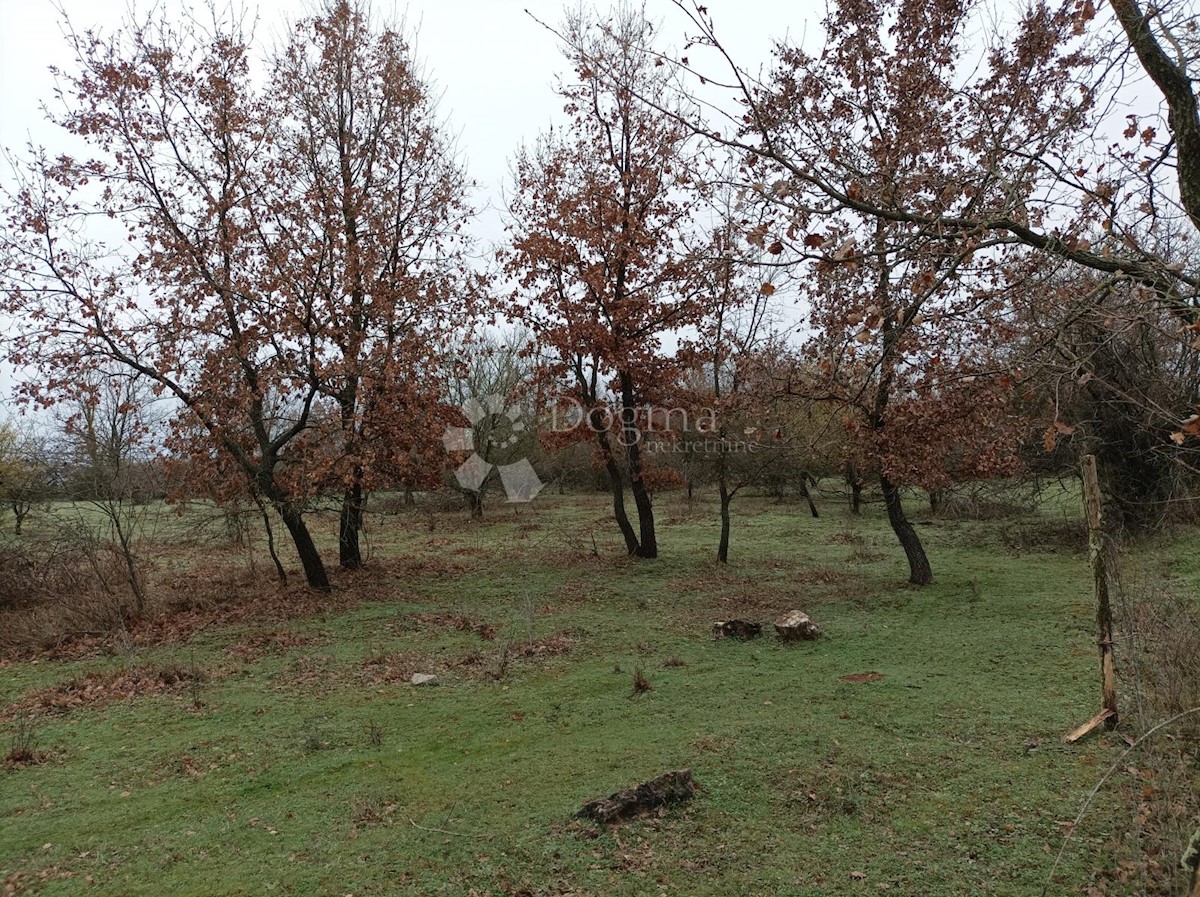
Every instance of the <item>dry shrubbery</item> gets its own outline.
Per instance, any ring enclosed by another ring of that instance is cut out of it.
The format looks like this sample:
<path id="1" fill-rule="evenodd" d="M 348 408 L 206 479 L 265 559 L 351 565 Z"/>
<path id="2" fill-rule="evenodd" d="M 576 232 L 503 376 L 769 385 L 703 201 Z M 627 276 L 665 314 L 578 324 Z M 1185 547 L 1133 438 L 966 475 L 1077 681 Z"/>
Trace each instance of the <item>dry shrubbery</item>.
<path id="1" fill-rule="evenodd" d="M 1117 863 L 1110 879 L 1097 883 L 1094 893 L 1135 893 L 1158 897 L 1174 897 L 1187 892 L 1189 874 L 1180 868 L 1180 856 L 1200 822 L 1200 789 L 1196 788 L 1200 767 L 1200 714 L 1191 714 L 1148 738 L 1129 760 L 1126 788 L 1133 817 L 1116 846 Z M 1125 628 L 1130 637 L 1123 671 L 1129 686 L 1122 715 L 1134 723 L 1134 736 L 1200 705 L 1200 605 L 1193 596 L 1177 593 L 1167 581 L 1157 581 L 1129 590 L 1125 597 Z"/>
<path id="2" fill-rule="evenodd" d="M 194 705 L 200 705 L 197 689 L 209 678 L 208 672 L 194 665 L 186 667 L 176 665 L 140 667 L 106 671 L 92 671 L 67 682 L 35 690 L 8 707 L 4 713 L 8 718 L 18 719 L 35 715 L 60 714 L 83 707 L 99 707 L 130 698 L 159 694 L 177 694 L 192 691 Z"/>
<path id="3" fill-rule="evenodd" d="M 939 493 L 935 512 L 938 517 L 953 520 L 993 520 L 1030 515 L 1036 512 L 1036 496 L 1014 484 L 970 483 Z"/>
<path id="4" fill-rule="evenodd" d="M 1177 592 L 1168 583 L 1158 583 L 1154 588 L 1146 590 L 1131 602 L 1132 627 L 1137 639 L 1137 670 L 1141 694 L 1139 711 L 1150 716 L 1144 722 L 1169 717 L 1200 706 L 1200 609 L 1194 596 Z M 1182 720 L 1176 733 L 1200 750 L 1200 715 Z"/>
<path id="5" fill-rule="evenodd" d="M 26 650 L 51 648 L 65 637 L 111 633 L 122 628 L 129 615 L 129 595 L 121 588 L 123 561 L 119 554 L 68 535 L 45 540 L 0 545 L 0 656 Z"/>

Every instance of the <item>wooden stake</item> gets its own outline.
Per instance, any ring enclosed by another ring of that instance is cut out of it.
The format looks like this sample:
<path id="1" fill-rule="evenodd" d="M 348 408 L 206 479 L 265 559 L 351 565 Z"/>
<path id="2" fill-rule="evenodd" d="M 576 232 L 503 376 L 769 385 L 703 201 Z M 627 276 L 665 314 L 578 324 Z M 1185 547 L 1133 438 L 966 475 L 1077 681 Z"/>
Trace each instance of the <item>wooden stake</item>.
<path id="1" fill-rule="evenodd" d="M 1088 533 L 1089 561 L 1092 569 L 1097 607 L 1098 643 L 1102 683 L 1102 709 L 1100 713 L 1068 734 L 1064 740 L 1068 743 L 1074 743 L 1102 725 L 1111 730 L 1119 721 L 1116 696 L 1114 658 L 1113 621 L 1108 579 L 1107 550 L 1104 537 L 1101 494 L 1095 455 L 1086 455 L 1082 460 L 1082 481 Z"/>

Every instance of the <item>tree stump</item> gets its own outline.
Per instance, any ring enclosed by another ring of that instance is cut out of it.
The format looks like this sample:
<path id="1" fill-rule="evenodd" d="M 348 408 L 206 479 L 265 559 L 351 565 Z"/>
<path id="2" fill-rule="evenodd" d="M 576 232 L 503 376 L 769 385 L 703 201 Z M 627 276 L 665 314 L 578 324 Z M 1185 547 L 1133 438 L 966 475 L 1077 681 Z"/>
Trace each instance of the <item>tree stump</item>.
<path id="1" fill-rule="evenodd" d="M 610 796 L 589 801 L 575 814 L 576 818 L 590 819 L 603 825 L 635 817 L 673 804 L 690 800 L 699 788 L 689 768 L 665 773 L 651 780 L 614 793 Z"/>
<path id="2" fill-rule="evenodd" d="M 776 632 L 783 641 L 813 640 L 821 636 L 822 630 L 812 621 L 808 615 L 797 610 L 792 610 L 778 618 L 774 624 Z"/>
<path id="3" fill-rule="evenodd" d="M 755 622 L 738 619 L 715 622 L 712 627 L 713 639 L 720 639 L 728 637 L 742 639 L 752 639 L 761 636 L 762 624 Z"/>

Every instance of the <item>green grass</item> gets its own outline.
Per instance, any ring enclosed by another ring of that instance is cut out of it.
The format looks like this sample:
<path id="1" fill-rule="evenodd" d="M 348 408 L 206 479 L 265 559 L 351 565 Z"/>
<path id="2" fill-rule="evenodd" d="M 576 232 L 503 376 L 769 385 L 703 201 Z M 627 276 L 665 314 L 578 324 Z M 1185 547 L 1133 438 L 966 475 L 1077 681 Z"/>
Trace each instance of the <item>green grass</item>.
<path id="1" fill-rule="evenodd" d="M 660 500 L 662 559 L 635 563 L 622 557 L 602 498 L 544 496 L 527 508 L 495 506 L 480 526 L 446 514 L 429 533 L 424 517 L 372 517 L 371 552 L 377 568 L 344 584 L 381 582 L 374 601 L 287 625 L 311 643 L 238 661 L 226 650 L 265 625 L 205 630 L 188 643 L 75 662 L 19 663 L 0 668 L 0 702 L 95 669 L 152 663 L 198 663 L 215 672 L 194 709 L 189 693 L 144 697 L 43 719 L 37 738 L 52 762 L 0 774 L 0 875 L 37 894 L 569 895 L 1037 894 L 1080 802 L 1125 745 L 1107 735 L 1067 749 L 1059 737 L 1098 708 L 1090 587 L 1085 559 L 1070 551 L 1010 551 L 1014 520 L 923 525 L 938 581 L 922 591 L 903 586 L 906 568 L 878 507 L 856 522 L 832 505 L 815 521 L 803 507 L 748 499 L 735 504 L 733 563 L 725 570 L 712 562 L 717 532 L 713 505 Z M 584 800 L 686 765 L 704 787 L 692 803 L 662 816 L 599 832 L 570 820 Z M 1079 893 L 1108 858 L 1103 845 L 1129 816 L 1105 791 L 1068 848 L 1052 893 Z M 790 606 L 808 611 L 828 633 L 822 641 L 786 647 L 771 637 L 748 643 L 710 640 L 711 621 L 738 614 L 764 620 Z M 383 655 L 439 673 L 436 689 L 370 681 L 362 664 Z M 566 633 L 569 654 L 512 660 L 498 680 L 502 645 L 519 652 L 532 622 L 535 641 Z M 464 613 L 496 629 L 497 640 L 412 617 L 435 612 Z M 653 688 L 631 697 L 633 668 L 643 667 Z M 1180 574 L 1200 576 L 1193 557 L 1179 551 Z M 883 680 L 856 684 L 839 677 L 871 670 Z M 316 524 L 328 546 L 333 521 L 323 516 Z"/>

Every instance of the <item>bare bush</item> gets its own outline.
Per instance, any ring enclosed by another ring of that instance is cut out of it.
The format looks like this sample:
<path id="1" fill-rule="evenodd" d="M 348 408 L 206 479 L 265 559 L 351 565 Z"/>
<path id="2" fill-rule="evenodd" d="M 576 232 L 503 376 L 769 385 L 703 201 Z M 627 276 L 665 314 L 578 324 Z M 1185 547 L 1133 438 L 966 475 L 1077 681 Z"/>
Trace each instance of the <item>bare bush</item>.
<path id="1" fill-rule="evenodd" d="M 106 588 L 105 583 L 123 583 L 123 559 L 114 553 L 97 550 L 95 544 L 63 534 L 36 542 L 0 544 L 0 655 L 52 647 L 67 636 L 106 634 L 124 628 L 127 614 L 126 602 L 128 594 L 118 589 Z"/>
<path id="2" fill-rule="evenodd" d="M 1128 791 L 1133 819 L 1121 837 L 1121 873 L 1130 893 L 1167 897 L 1187 893 L 1189 872 L 1178 863 L 1200 821 L 1200 796 L 1196 788 L 1196 769 L 1200 754 L 1200 715 L 1192 713 L 1145 742 L 1140 759 L 1126 770 L 1131 777 Z M 1128 590 L 1125 595 L 1125 624 L 1129 646 L 1125 654 L 1126 679 L 1131 683 L 1131 709 L 1126 712 L 1135 722 L 1136 732 L 1143 732 L 1200 705 L 1200 605 L 1193 596 L 1177 592 L 1170 583 L 1156 578 Z"/>
<path id="3" fill-rule="evenodd" d="M 1167 582 L 1156 582 L 1153 586 L 1136 589 L 1127 600 L 1134 641 L 1132 661 L 1139 686 L 1138 711 L 1146 725 L 1200 706 L 1200 607 L 1193 595 L 1180 593 Z M 1192 743 L 1193 747 L 1200 751 L 1200 718 L 1190 717 L 1183 721 L 1176 735 Z"/>
<path id="4" fill-rule="evenodd" d="M 949 490 L 942 490 L 937 494 L 936 504 L 931 494 L 931 508 L 938 517 L 956 520 L 994 520 L 1029 515 L 1036 512 L 1035 496 L 1029 491 L 1022 491 L 1020 486 L 1010 483 L 995 484 L 987 483 L 971 483 Z"/>

